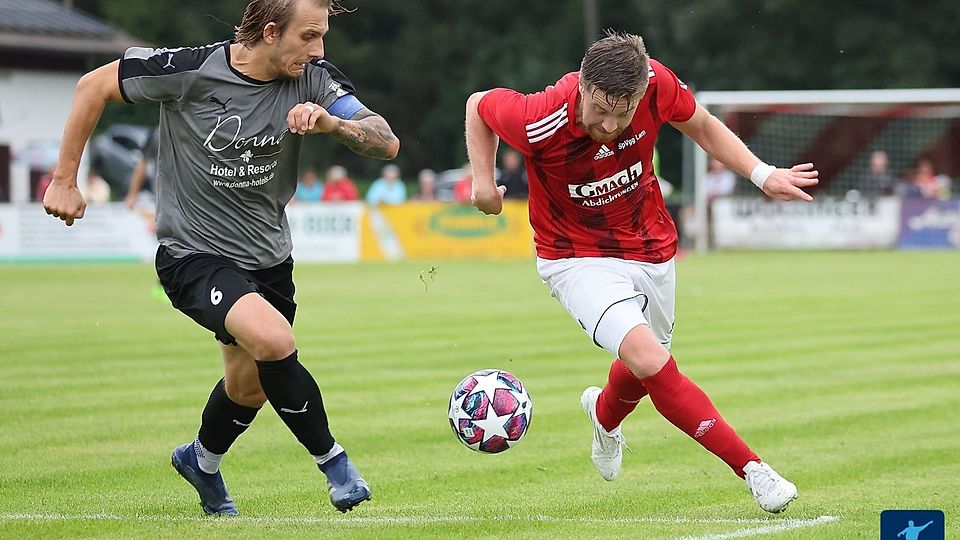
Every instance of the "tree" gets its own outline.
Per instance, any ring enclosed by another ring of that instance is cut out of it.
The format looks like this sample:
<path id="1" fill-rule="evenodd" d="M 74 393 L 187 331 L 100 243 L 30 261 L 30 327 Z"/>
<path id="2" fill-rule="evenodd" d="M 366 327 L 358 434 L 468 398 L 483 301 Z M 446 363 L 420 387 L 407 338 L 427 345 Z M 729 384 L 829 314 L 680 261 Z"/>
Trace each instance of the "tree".
<path id="1" fill-rule="evenodd" d="M 696 90 L 884 88 L 960 86 L 960 56 L 942 53 L 956 48 L 960 3 L 921 0 L 911 3 L 864 0 L 840 3 L 824 0 L 596 0 L 600 27 L 642 34 L 652 55 L 668 65 Z M 398 162 L 409 178 L 421 167 L 440 169 L 460 166 L 466 158 L 463 142 L 463 107 L 470 93 L 499 85 L 535 92 L 578 67 L 583 51 L 583 0 L 519 3 L 509 0 L 424 0 L 408 2 L 389 0 L 341 0 L 356 11 L 334 17 L 326 42 L 329 58 L 356 84 L 361 101 L 387 118 L 403 142 Z M 164 46 L 200 45 L 230 38 L 242 15 L 243 0 L 212 0 L 184 3 L 177 0 L 75 0 L 76 6 L 105 19 L 141 39 Z M 340 162 L 361 176 L 372 177 L 380 167 L 316 136 L 305 141 L 304 161 L 320 168 Z M 679 179 L 679 136 L 665 129 L 660 144 L 666 178 Z M 156 121 L 156 106 L 110 107 L 103 125 L 122 118 L 150 124 Z"/>

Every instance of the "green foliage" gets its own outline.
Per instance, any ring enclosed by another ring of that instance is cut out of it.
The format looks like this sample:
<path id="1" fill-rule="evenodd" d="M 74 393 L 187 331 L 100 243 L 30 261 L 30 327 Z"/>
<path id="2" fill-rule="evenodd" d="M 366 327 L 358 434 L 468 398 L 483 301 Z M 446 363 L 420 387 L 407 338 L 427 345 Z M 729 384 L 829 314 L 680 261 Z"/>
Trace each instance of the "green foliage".
<path id="1" fill-rule="evenodd" d="M 783 516 L 766 516 L 727 467 L 660 417 L 646 399 L 623 426 L 630 446 L 619 481 L 603 482 L 590 464 L 590 428 L 578 404 L 582 388 L 605 381 L 610 356 L 596 347 L 539 282 L 532 262 L 446 261 L 297 267 L 298 309 L 296 331 L 300 358 L 320 383 L 333 430 L 373 487 L 374 500 L 343 517 L 328 504 L 324 478 L 268 405 L 223 461 L 224 474 L 243 517 L 239 519 L 202 519 L 195 492 L 168 466 L 171 449 L 196 435 L 201 409 L 222 368 L 214 338 L 171 307 L 149 297 L 155 273 L 149 265 L 1 268 L 3 348 L 0 355 L 0 535 L 6 538 L 306 538 L 625 538 L 742 537 L 742 531 L 837 515 L 837 522 L 780 533 L 777 538 L 876 538 L 881 510 L 895 508 L 944 509 L 949 539 L 960 536 L 959 436 L 950 412 L 960 407 L 956 304 L 958 253 L 743 253 L 688 257 L 678 262 L 678 321 L 673 351 L 683 371 L 705 389 L 725 417 L 759 454 L 799 486 L 801 496 Z M 446 422 L 447 399 L 457 381 L 473 370 L 490 367 L 509 369 L 527 384 L 535 407 L 529 434 L 516 448 L 496 456 L 474 454 L 457 443 Z"/>
<path id="2" fill-rule="evenodd" d="M 600 26 L 643 34 L 651 54 L 671 67 L 696 90 L 884 88 L 960 86 L 960 55 L 943 53 L 957 47 L 960 3 L 928 0 L 909 3 L 872 0 L 839 3 L 826 0 L 629 0 L 597 0 Z M 375 0 L 346 0 L 342 3 L 356 11 L 333 18 L 327 42 L 328 57 L 356 83 L 361 101 L 387 118 L 402 140 L 399 162 L 408 180 L 422 167 L 445 169 L 464 163 L 463 106 L 470 93 L 496 86 L 509 86 L 525 91 L 537 91 L 578 66 L 584 49 L 583 0 L 520 3 L 510 0 L 417 1 Z M 230 37 L 242 14 L 243 0 L 212 0 L 193 2 L 174 0 L 76 0 L 76 5 L 158 46 L 201 45 Z M 375 178 L 381 165 L 320 138 L 307 138 L 303 162 L 322 169 L 335 162 L 347 164 L 353 176 Z M 662 144 L 665 177 L 679 180 L 680 146 L 672 133 Z M 104 121 L 131 120 L 149 124 L 156 120 L 155 106 L 139 106 L 134 113 L 110 109 Z"/>
<path id="3" fill-rule="evenodd" d="M 645 36 L 652 55 L 663 59 L 698 90 L 746 90 L 888 88 L 960 86 L 960 62 L 951 55 L 938 54 L 938 50 L 952 47 L 957 41 L 956 21 L 960 18 L 960 3 L 929 1 L 907 3 L 868 1 L 835 3 L 822 0 L 714 0 L 710 2 L 687 0 L 669 2 L 636 0 L 620 10 L 627 27 Z M 616 2 L 606 0 L 604 15 L 613 13 Z"/>

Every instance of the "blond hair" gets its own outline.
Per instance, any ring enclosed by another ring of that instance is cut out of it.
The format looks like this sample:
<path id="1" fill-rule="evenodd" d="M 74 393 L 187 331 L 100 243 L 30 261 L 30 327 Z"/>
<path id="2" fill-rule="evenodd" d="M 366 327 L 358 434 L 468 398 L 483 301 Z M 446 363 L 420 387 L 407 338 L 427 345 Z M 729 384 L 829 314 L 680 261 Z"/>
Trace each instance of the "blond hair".
<path id="1" fill-rule="evenodd" d="M 277 33 L 281 34 L 291 22 L 296 10 L 298 0 L 251 0 L 246 7 L 240 25 L 235 28 L 235 42 L 249 47 L 258 44 L 263 38 L 263 30 L 266 25 L 272 22 L 276 24 Z M 335 15 L 347 11 L 338 5 L 337 0 L 310 0 L 318 7 L 327 9 L 330 15 Z"/>

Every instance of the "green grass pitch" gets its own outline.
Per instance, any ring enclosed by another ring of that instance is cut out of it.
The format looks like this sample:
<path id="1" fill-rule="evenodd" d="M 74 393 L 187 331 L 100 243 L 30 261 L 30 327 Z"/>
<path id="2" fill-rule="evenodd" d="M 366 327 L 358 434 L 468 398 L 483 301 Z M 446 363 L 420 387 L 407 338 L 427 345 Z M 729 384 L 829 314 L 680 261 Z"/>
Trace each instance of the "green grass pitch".
<path id="1" fill-rule="evenodd" d="M 620 480 L 608 484 L 596 474 L 589 459 L 590 429 L 578 403 L 583 387 L 604 382 L 610 357 L 595 346 L 541 285 L 532 262 L 452 262 L 309 266 L 296 268 L 299 310 L 296 327 L 300 357 L 321 384 L 334 433 L 374 488 L 374 500 L 343 516 L 329 506 L 321 473 L 268 406 L 226 457 L 222 470 L 242 515 L 239 519 L 203 519 L 194 491 L 168 466 L 171 449 L 195 436 L 202 407 L 221 370 L 214 338 L 180 313 L 149 296 L 154 271 L 147 265 L 1 267 L 0 281 L 0 538 L 244 538 L 323 537 L 366 538 L 876 538 L 883 509 L 940 509 L 946 513 L 947 538 L 960 538 L 960 254 L 947 252 L 773 253 L 690 255 L 678 263 L 678 314 L 673 352 L 683 371 L 700 384 L 752 448 L 800 487 L 800 496 L 783 516 L 766 516 L 728 468 L 662 419 L 647 400 L 623 425 L 629 446 Z M 464 374 L 487 366 L 507 369 L 525 381 L 534 402 L 534 421 L 525 439 L 516 448 L 495 457 L 473 453 L 456 442 L 445 417 L 449 393 Z"/>

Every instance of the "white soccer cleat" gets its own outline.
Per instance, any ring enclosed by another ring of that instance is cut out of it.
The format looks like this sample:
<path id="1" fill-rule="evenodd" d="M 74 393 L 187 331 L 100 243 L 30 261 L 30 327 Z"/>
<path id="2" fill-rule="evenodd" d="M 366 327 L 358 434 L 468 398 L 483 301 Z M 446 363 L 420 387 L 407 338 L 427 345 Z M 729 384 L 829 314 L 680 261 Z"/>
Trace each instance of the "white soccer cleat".
<path id="1" fill-rule="evenodd" d="M 762 462 L 750 461 L 743 469 L 747 486 L 762 509 L 771 513 L 779 513 L 784 511 L 790 502 L 798 497 L 798 491 L 795 485 L 782 477 L 766 463 Z"/>
<path id="2" fill-rule="evenodd" d="M 591 458 L 599 473 L 606 480 L 611 481 L 616 479 L 621 469 L 622 461 L 622 448 L 625 442 L 619 426 L 609 433 L 597 420 L 596 405 L 601 389 L 594 386 L 584 390 L 581 397 L 581 404 L 594 429 L 591 454 Z"/>

